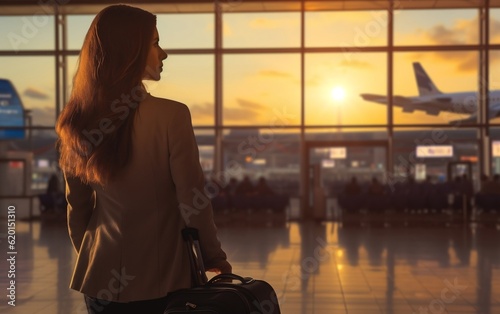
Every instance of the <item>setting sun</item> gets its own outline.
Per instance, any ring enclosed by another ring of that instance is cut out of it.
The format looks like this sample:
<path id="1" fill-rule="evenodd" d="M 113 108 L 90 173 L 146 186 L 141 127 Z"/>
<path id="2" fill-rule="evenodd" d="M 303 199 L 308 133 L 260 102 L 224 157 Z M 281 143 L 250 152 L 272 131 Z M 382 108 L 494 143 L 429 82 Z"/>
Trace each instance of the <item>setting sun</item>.
<path id="1" fill-rule="evenodd" d="M 345 90 L 344 88 L 340 86 L 337 86 L 332 89 L 331 94 L 332 99 L 336 101 L 341 101 L 345 99 L 346 95 Z"/>

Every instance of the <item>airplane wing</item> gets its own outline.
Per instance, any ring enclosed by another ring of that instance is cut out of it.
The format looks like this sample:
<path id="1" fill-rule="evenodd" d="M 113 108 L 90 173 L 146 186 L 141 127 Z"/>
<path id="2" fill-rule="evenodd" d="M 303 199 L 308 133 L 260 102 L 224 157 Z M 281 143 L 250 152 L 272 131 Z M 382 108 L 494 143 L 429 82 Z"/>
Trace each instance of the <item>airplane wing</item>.
<path id="1" fill-rule="evenodd" d="M 476 123 L 477 121 L 477 115 L 475 114 L 473 114 L 468 117 L 463 119 L 450 120 L 449 123 L 450 124 L 456 126 L 462 125 L 463 124 L 467 124 Z"/>
<path id="2" fill-rule="evenodd" d="M 369 94 L 365 93 L 360 95 L 363 99 L 367 101 L 376 102 L 382 104 L 388 104 L 388 100 L 387 96 L 374 94 Z M 401 96 L 394 96 L 393 100 L 393 104 L 397 106 L 401 106 L 408 105 L 412 103 L 412 99 L 407 97 Z"/>
<path id="3" fill-rule="evenodd" d="M 451 120 L 449 123 L 455 125 L 465 124 L 476 123 L 478 120 L 477 112 L 475 112 L 468 117 L 464 119 Z M 495 104 L 491 105 L 490 106 L 488 113 L 488 117 L 490 120 L 500 116 L 500 103 Z"/>
<path id="4" fill-rule="evenodd" d="M 443 102 L 451 102 L 451 98 L 447 97 L 424 99 L 417 97 L 408 97 L 396 95 L 393 98 L 393 105 L 397 107 L 402 107 L 403 112 L 410 113 L 416 110 L 424 111 L 430 115 L 438 115 L 442 110 L 434 104 L 436 101 Z M 364 100 L 386 105 L 388 104 L 388 99 L 385 95 L 369 94 L 364 93 L 360 95 Z"/>

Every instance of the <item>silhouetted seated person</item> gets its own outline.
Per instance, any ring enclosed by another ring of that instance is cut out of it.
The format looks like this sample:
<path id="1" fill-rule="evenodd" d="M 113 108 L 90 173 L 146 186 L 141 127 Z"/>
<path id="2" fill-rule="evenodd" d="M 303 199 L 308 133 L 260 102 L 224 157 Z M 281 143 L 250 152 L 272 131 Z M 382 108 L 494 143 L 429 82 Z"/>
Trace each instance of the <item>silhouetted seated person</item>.
<path id="1" fill-rule="evenodd" d="M 371 195 L 383 195 L 385 194 L 385 190 L 383 185 L 379 182 L 377 178 L 373 177 L 372 180 L 371 184 L 368 189 L 368 194 Z"/>
<path id="2" fill-rule="evenodd" d="M 500 194 L 500 176 L 499 174 L 495 174 L 493 177 L 492 188 L 493 194 Z"/>
<path id="3" fill-rule="evenodd" d="M 487 176 L 483 175 L 481 184 L 480 193 L 483 194 L 500 194 L 500 175 L 496 174 L 493 176 L 493 180 L 489 180 Z"/>
<path id="4" fill-rule="evenodd" d="M 218 179 L 211 177 L 207 183 L 206 187 L 207 196 L 211 198 L 212 205 L 214 212 L 219 210 L 223 210 L 227 208 L 227 202 L 226 191 L 222 184 L 217 180 Z"/>
<path id="5" fill-rule="evenodd" d="M 385 187 L 380 183 L 376 177 L 373 177 L 371 183 L 368 188 L 367 192 L 368 196 L 366 205 L 370 211 L 380 211 L 385 210 L 388 205 L 386 201 L 385 194 Z"/>
<path id="6" fill-rule="evenodd" d="M 256 193 L 255 188 L 252 183 L 249 177 L 245 176 L 241 182 L 237 185 L 235 191 L 234 204 L 236 209 L 250 209 L 255 207 L 255 200 L 253 197 Z"/>
<path id="7" fill-rule="evenodd" d="M 258 196 L 263 196 L 274 195 L 275 193 L 268 184 L 266 179 L 264 177 L 260 177 L 255 187 L 255 194 Z"/>
<path id="8" fill-rule="evenodd" d="M 349 182 L 345 186 L 342 194 L 339 195 L 338 200 L 339 204 L 342 209 L 346 210 L 346 213 L 359 211 L 363 207 L 364 201 L 364 196 L 362 196 L 362 189 L 357 180 L 356 177 L 353 176 Z"/>
<path id="9" fill-rule="evenodd" d="M 469 201 L 472 194 L 472 185 L 465 174 L 462 176 L 457 176 L 455 177 L 451 186 L 452 190 L 451 192 L 453 196 L 453 200 L 452 207 L 455 210 L 462 210 L 466 206 L 468 207 L 470 202 Z"/>
<path id="10" fill-rule="evenodd" d="M 238 186 L 238 181 L 235 177 L 231 177 L 228 183 L 224 188 L 224 193 L 226 204 L 226 209 L 233 210 L 235 207 L 235 202 L 236 190 Z"/>
<path id="11" fill-rule="evenodd" d="M 253 206 L 255 209 L 266 210 L 269 212 L 273 212 L 284 213 L 289 201 L 288 195 L 281 195 L 275 192 L 269 185 L 264 177 L 260 177 L 254 189 L 254 197 L 251 196 L 249 204 Z"/>
<path id="12" fill-rule="evenodd" d="M 500 175 L 496 173 L 493 177 L 493 180 L 488 180 L 488 177 L 486 175 L 482 175 L 481 180 L 481 187 L 475 198 L 476 203 L 478 208 L 486 210 L 499 210 L 500 198 Z"/>
<path id="13" fill-rule="evenodd" d="M 235 192 L 236 195 L 241 195 L 250 196 L 255 194 L 255 188 L 252 183 L 249 177 L 247 176 L 245 176 L 241 182 L 237 185 Z"/>
<path id="14" fill-rule="evenodd" d="M 60 189 L 59 180 L 56 174 L 54 174 L 49 178 L 47 188 L 45 194 L 40 195 L 39 199 L 41 203 L 41 213 L 54 212 L 65 212 L 67 203 L 66 202 L 64 192 Z"/>
<path id="15" fill-rule="evenodd" d="M 344 190 L 344 194 L 347 195 L 359 195 L 361 192 L 361 188 L 358 183 L 356 177 L 352 177 L 350 182 L 345 186 Z"/>

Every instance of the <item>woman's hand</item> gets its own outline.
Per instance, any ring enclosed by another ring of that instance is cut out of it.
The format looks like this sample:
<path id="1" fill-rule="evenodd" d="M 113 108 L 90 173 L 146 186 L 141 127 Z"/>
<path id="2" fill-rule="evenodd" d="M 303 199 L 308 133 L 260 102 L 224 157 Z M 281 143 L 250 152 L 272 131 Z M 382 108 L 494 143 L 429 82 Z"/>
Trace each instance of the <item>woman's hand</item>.
<path id="1" fill-rule="evenodd" d="M 217 275 L 223 273 L 232 273 L 232 266 L 226 261 L 222 261 L 221 264 L 207 270 L 209 272 L 215 272 Z"/>

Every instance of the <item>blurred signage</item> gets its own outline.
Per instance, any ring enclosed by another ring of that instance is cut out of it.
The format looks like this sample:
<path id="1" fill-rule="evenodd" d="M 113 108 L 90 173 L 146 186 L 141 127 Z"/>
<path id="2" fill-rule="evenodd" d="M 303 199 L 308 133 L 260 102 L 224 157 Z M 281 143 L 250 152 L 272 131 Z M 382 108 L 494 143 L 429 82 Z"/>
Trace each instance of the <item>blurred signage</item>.
<path id="1" fill-rule="evenodd" d="M 265 165 L 267 164 L 267 160 L 263 158 L 261 158 L 253 160 L 253 164 L 258 165 L 266 166 Z"/>
<path id="2" fill-rule="evenodd" d="M 424 164 L 416 164 L 415 167 L 415 180 L 420 181 L 422 181 L 426 179 L 426 165 Z"/>
<path id="3" fill-rule="evenodd" d="M 332 147 L 334 148 L 330 148 L 330 158 L 333 159 L 346 159 L 347 154 L 346 149 L 346 147 Z"/>
<path id="4" fill-rule="evenodd" d="M 419 158 L 426 158 L 447 157 L 453 157 L 453 146 L 451 145 L 431 145 L 427 146 L 417 146 L 416 149 L 416 156 Z"/>
<path id="5" fill-rule="evenodd" d="M 495 157 L 500 157 L 500 141 L 493 141 L 492 144 L 492 156 Z"/>
<path id="6" fill-rule="evenodd" d="M 333 168 L 335 165 L 335 161 L 330 159 L 323 159 L 321 163 L 323 169 L 324 168 Z"/>
<path id="7" fill-rule="evenodd" d="M 473 163 L 477 163 L 478 161 L 478 157 L 476 156 L 460 156 L 460 161 L 468 161 Z"/>

